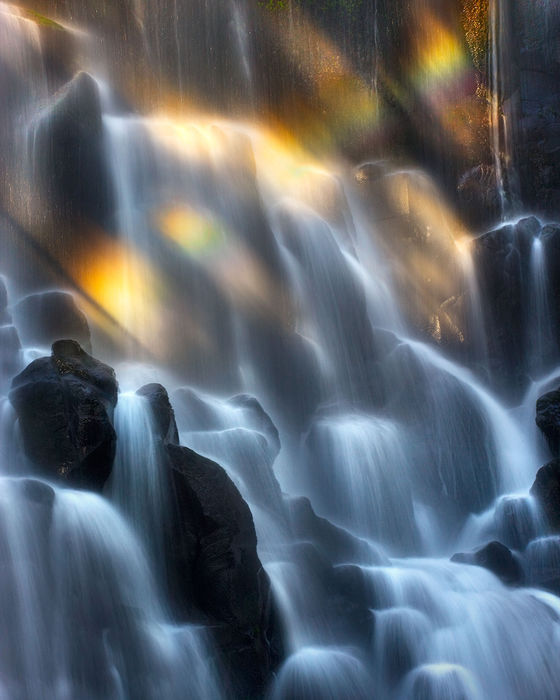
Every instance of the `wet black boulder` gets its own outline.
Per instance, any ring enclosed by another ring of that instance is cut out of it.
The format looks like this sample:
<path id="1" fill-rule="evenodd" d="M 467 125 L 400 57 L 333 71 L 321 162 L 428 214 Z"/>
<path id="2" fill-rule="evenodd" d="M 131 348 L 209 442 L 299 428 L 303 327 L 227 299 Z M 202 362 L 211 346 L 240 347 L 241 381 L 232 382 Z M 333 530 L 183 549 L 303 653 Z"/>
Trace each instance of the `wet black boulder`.
<path id="1" fill-rule="evenodd" d="M 52 345 L 52 356 L 36 359 L 13 379 L 9 397 L 18 415 L 24 452 L 35 472 L 49 479 L 63 482 L 72 487 L 101 490 L 111 471 L 116 447 L 116 437 L 112 422 L 113 411 L 117 401 L 118 388 L 114 371 L 85 352 L 77 342 L 72 340 L 59 340 Z"/>
<path id="2" fill-rule="evenodd" d="M 560 460 L 556 459 L 541 467 L 538 471 L 530 492 L 537 500 L 544 514 L 549 526 L 550 530 L 554 532 L 560 532 Z"/>
<path id="3" fill-rule="evenodd" d="M 174 410 L 170 402 L 167 390 L 160 383 L 151 383 L 143 386 L 135 392 L 137 394 L 144 397 L 148 400 L 151 407 L 155 423 L 155 427 L 162 442 L 175 444 L 179 444 L 179 437 L 176 423 Z"/>
<path id="4" fill-rule="evenodd" d="M 543 395 L 537 400 L 536 409 L 536 423 L 546 439 L 549 447 L 554 457 L 560 456 L 560 390 L 554 390 Z"/>
<path id="5" fill-rule="evenodd" d="M 480 549 L 473 553 L 456 553 L 451 559 L 452 562 L 476 565 L 487 569 L 498 577 L 503 582 L 510 585 L 516 585 L 522 583 L 524 577 L 522 568 L 512 552 L 504 545 L 497 541 L 492 541 Z"/>
<path id="6" fill-rule="evenodd" d="M 231 691 L 235 697 L 261 696 L 273 669 L 280 659 L 281 649 L 280 635 L 268 577 L 262 566 L 256 551 L 257 540 L 251 512 L 236 487 L 221 466 L 185 447 L 168 443 L 166 447 L 169 463 L 173 502 L 168 525 L 166 558 L 169 586 L 178 611 L 188 618 L 193 616 L 193 603 L 212 622 L 227 677 L 231 678 Z"/>

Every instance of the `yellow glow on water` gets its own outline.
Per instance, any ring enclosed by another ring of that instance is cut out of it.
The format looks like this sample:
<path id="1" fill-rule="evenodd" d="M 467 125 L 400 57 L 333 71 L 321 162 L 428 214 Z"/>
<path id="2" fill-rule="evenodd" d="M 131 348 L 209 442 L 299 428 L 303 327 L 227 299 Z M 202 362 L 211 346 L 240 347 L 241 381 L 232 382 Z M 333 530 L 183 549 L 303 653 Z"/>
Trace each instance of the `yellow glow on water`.
<path id="1" fill-rule="evenodd" d="M 160 316 L 157 311 L 161 287 L 161 281 L 152 267 L 134 250 L 124 242 L 106 236 L 98 235 L 85 255 L 75 263 L 77 279 L 82 290 L 92 298 L 106 312 L 115 319 L 143 346 L 152 348 L 157 352 L 157 341 L 163 329 Z"/>
<path id="2" fill-rule="evenodd" d="M 223 234 L 216 220 L 209 215 L 205 215 L 185 205 L 177 205 L 172 206 L 157 213 L 154 218 L 159 229 L 165 236 L 180 246 L 183 250 L 192 255 L 202 255 L 216 248 L 223 240 Z"/>
<path id="3" fill-rule="evenodd" d="M 154 139 L 161 145 L 177 157 L 185 157 L 195 161 L 208 160 L 211 149 L 216 147 L 216 136 L 213 132 L 211 123 L 202 118 L 198 118 L 196 122 L 190 120 L 156 115 L 150 119 L 147 125 Z"/>
<path id="4" fill-rule="evenodd" d="M 268 318 L 279 316 L 278 293 L 264 266 L 237 235 L 209 213 L 203 213 L 185 205 L 175 205 L 157 213 L 154 217 L 161 233 L 178 246 L 184 254 L 196 259 L 206 267 L 208 273 L 231 301 L 235 307 L 244 308 L 256 313 L 261 313 Z"/>

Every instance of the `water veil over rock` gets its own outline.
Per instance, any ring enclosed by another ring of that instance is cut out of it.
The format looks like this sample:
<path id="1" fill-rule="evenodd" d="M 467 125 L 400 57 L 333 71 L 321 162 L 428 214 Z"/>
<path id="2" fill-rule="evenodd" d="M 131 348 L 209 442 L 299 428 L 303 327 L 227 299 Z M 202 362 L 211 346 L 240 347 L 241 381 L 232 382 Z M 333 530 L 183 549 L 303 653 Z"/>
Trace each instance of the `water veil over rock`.
<path id="1" fill-rule="evenodd" d="M 173 0 L 18 0 L 0 4 L 0 641 L 0 697 L 10 700 L 366 700 L 558 700 L 560 690 L 560 366 L 560 217 L 559 144 L 560 12 L 554 2 L 449 0 L 328 0 Z"/>

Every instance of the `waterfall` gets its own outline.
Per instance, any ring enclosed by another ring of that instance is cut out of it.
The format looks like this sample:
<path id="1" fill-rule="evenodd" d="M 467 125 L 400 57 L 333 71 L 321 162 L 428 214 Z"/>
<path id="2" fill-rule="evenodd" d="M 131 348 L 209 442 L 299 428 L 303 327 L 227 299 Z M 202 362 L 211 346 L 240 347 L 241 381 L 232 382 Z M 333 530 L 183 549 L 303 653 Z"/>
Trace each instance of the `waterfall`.
<path id="1" fill-rule="evenodd" d="M 177 698 L 266 697 L 277 700 L 558 698 L 560 670 L 552 657 L 560 632 L 560 541 L 532 484 L 550 451 L 534 424 L 535 401 L 557 386 L 557 228 L 532 216 L 477 237 L 453 212 L 453 184 L 432 179 L 407 160 L 426 145 L 415 143 L 417 76 L 405 49 L 394 74 L 382 53 L 384 22 L 394 22 L 421 59 L 423 74 L 439 78 L 433 105 L 447 97 L 444 80 L 463 59 L 451 9 L 417 4 L 439 40 L 426 48 L 407 28 L 408 10 L 377 0 L 367 16 L 373 21 L 374 65 L 360 73 L 372 47 L 348 48 L 342 29 L 358 24 L 361 3 L 332 3 L 311 13 L 297 2 L 225 3 L 174 1 L 169 8 L 134 0 L 132 13 L 107 3 L 53 3 L 53 19 L 0 2 L 0 82 L 8 98 L 0 123 L 0 146 L 7 145 L 1 187 L 0 276 L 0 626 L 0 696 L 12 699 Z M 487 32 L 490 140 L 501 218 L 519 213 L 512 21 L 506 0 L 489 0 Z M 378 123 L 357 135 L 351 112 L 370 109 L 351 100 L 372 79 Z M 475 148 L 463 124 L 451 138 L 444 118 L 432 127 L 461 163 Z M 39 405 L 52 432 L 52 463 L 30 448 Z M 520 390 L 513 400 L 496 381 L 513 343 Z M 83 471 L 107 467 L 107 480 L 88 481 Z M 245 674 L 255 685 L 240 691 L 235 674 Z M 155 401 L 139 389 L 161 381 Z M 102 59 L 92 56 L 91 46 L 107 46 Z"/>
<path id="2" fill-rule="evenodd" d="M 161 444 L 157 440 L 151 408 L 146 398 L 130 393 L 125 393 L 120 395 L 115 414 L 115 428 L 119 437 L 113 470 L 105 489 L 109 499 L 122 510 L 137 532 L 156 565 L 156 570 L 160 571 L 164 568 L 163 555 L 164 526 L 168 508 L 167 498 L 168 488 L 162 463 L 164 458 Z"/>
<path id="3" fill-rule="evenodd" d="M 2 689 L 6 696 L 44 698 L 90 697 L 92 693 L 110 698 L 131 697 L 181 697 L 187 679 L 197 697 L 214 698 L 218 696 L 207 664 L 200 665 L 200 659 L 206 654 L 204 636 L 194 627 L 175 627 L 165 618 L 142 547 L 128 526 L 109 504 L 98 496 L 56 489 L 41 481 L 3 478 L 0 507 L 2 528 L 1 547 L 3 567 L 2 588 L 5 604 L 0 619 L 5 643 L 2 664 Z"/>
<path id="4" fill-rule="evenodd" d="M 529 290 L 530 298 L 527 345 L 531 369 L 537 377 L 542 373 L 543 365 L 546 366 L 553 351 L 553 331 L 551 325 L 551 317 L 548 298 L 548 290 L 545 255 L 542 242 L 539 237 L 535 237 L 532 243 L 530 265 L 530 285 Z"/>

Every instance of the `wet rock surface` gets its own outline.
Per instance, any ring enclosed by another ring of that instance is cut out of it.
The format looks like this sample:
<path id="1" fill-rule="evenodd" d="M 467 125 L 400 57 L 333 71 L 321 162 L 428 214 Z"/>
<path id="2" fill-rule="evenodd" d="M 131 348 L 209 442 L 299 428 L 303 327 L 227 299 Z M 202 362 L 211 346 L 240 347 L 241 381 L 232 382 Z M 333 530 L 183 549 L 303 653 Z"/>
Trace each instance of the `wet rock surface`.
<path id="1" fill-rule="evenodd" d="M 484 567 L 493 573 L 505 583 L 511 585 L 518 585 L 524 582 L 523 570 L 520 564 L 511 551 L 504 545 L 496 541 L 492 541 L 474 553 L 457 553 L 452 556 L 451 561 L 458 563 L 469 564 Z"/>
<path id="2" fill-rule="evenodd" d="M 546 439 L 551 452 L 554 457 L 560 457 L 560 389 L 546 393 L 537 400 L 536 409 L 536 423 Z"/>
<path id="3" fill-rule="evenodd" d="M 560 460 L 553 460 L 540 468 L 538 471 L 530 492 L 537 500 L 543 512 L 551 531 L 556 532 L 560 532 Z"/>
<path id="4" fill-rule="evenodd" d="M 137 394 L 145 397 L 149 402 L 153 412 L 160 438 L 165 444 L 170 443 L 175 444 L 179 444 L 179 437 L 176 423 L 174 410 L 170 403 L 167 391 L 161 384 L 155 383 L 149 383 L 137 390 Z"/>
<path id="5" fill-rule="evenodd" d="M 372 554 L 371 548 L 367 542 L 354 536 L 346 530 L 335 525 L 325 518 L 316 515 L 308 498 L 301 497 L 297 498 L 285 498 L 293 531 L 297 539 L 313 541 L 323 555 L 333 564 L 340 563 L 350 560 L 355 561 L 368 561 Z"/>
<path id="6" fill-rule="evenodd" d="M 63 482 L 72 487 L 101 490 L 110 473 L 115 453 L 116 437 L 112 424 L 112 413 L 117 401 L 117 384 L 114 371 L 85 352 L 77 342 L 72 340 L 59 340 L 53 344 L 51 357 L 38 358 L 14 378 L 9 398 L 19 418 L 24 452 L 36 472 L 48 478 Z"/>
<path id="7" fill-rule="evenodd" d="M 169 525 L 167 559 L 170 590 L 179 610 L 192 615 L 194 605 L 218 625 L 216 637 L 221 648 L 223 661 L 238 693 L 244 689 L 248 698 L 263 690 L 272 669 L 279 659 L 280 643 L 269 581 L 256 552 L 256 537 L 251 511 L 222 467 L 187 448 L 169 444 L 166 448 L 169 460 L 174 506 Z"/>

